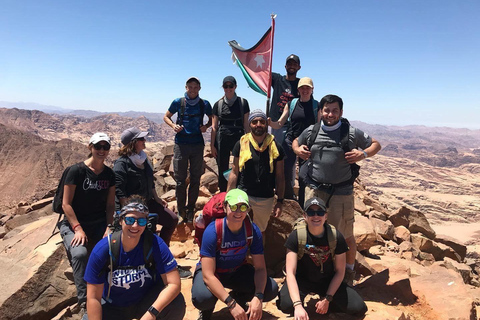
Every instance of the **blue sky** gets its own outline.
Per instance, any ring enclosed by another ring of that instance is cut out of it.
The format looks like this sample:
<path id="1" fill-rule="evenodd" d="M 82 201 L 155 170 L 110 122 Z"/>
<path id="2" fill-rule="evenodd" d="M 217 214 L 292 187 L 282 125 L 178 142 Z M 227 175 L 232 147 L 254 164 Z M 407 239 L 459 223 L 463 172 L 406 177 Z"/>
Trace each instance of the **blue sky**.
<path id="1" fill-rule="evenodd" d="M 291 52 L 300 55 L 302 68 L 297 76 L 311 76 L 315 85 L 314 96 L 319 100 L 324 94 L 333 93 L 343 97 L 345 105 L 344 116 L 350 119 L 380 124 L 444 126 L 480 128 L 480 35 L 480 1 L 421 0 L 309 1 L 260 0 L 239 2 L 225 1 L 104 1 L 80 0 L 47 1 L 0 0 L 0 101 L 32 102 L 72 109 L 87 109 L 101 111 L 129 111 L 165 112 L 173 99 L 183 95 L 186 78 L 194 74 L 202 81 L 201 97 L 213 103 L 223 95 L 222 80 L 226 75 L 236 76 L 238 84 L 237 94 L 249 100 L 251 108 L 265 108 L 265 97 L 248 88 L 238 68 L 231 62 L 231 50 L 226 41 L 236 40 L 246 48 L 253 46 L 270 26 L 270 13 L 277 13 L 273 59 L 273 71 L 284 74 L 285 59 Z"/>

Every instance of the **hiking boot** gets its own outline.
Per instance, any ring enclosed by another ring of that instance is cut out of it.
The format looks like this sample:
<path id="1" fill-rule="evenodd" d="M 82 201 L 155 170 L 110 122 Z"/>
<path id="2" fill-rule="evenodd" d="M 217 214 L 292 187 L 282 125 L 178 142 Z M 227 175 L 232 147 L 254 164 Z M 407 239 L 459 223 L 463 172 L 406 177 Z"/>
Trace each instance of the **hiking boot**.
<path id="1" fill-rule="evenodd" d="M 177 225 L 179 225 L 186 222 L 186 212 L 184 211 L 179 211 L 177 215 L 178 219 L 178 221 Z"/>
<path id="2" fill-rule="evenodd" d="M 188 270 L 186 270 L 177 265 L 177 269 L 179 273 L 180 277 L 180 278 L 185 279 L 191 278 L 192 276 L 192 272 Z"/>
<path id="3" fill-rule="evenodd" d="M 198 316 L 197 320 L 210 320 L 214 309 L 209 309 L 207 310 L 199 311 L 199 318 Z"/>
<path id="4" fill-rule="evenodd" d="M 354 282 L 356 274 L 355 270 L 352 270 L 346 267 L 345 274 L 343 282 L 345 282 L 348 286 L 352 287 L 354 286 Z"/>
<path id="5" fill-rule="evenodd" d="M 194 214 L 194 210 L 187 209 L 186 213 L 186 217 L 185 222 L 188 223 L 193 223 Z"/>

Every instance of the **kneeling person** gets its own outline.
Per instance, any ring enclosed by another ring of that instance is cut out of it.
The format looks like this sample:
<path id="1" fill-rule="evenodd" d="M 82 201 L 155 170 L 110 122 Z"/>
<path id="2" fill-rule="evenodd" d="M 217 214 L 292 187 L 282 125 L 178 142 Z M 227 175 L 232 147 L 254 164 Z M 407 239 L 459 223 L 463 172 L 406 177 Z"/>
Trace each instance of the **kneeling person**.
<path id="1" fill-rule="evenodd" d="M 185 312 L 185 301 L 181 291 L 181 284 L 176 262 L 168 247 L 162 239 L 146 229 L 149 211 L 145 204 L 144 199 L 138 196 L 130 196 L 122 208 L 118 221 L 122 229 L 102 239 L 94 248 L 88 263 L 84 279 L 87 283 L 87 307 L 88 319 L 92 320 L 97 319 L 127 320 L 134 319 L 183 319 Z"/>
<path id="2" fill-rule="evenodd" d="M 286 282 L 281 289 L 277 303 L 280 310 L 285 313 L 294 314 L 295 319 L 308 319 L 308 315 L 303 306 L 304 300 L 307 294 L 312 293 L 318 294 L 323 298 L 315 304 L 317 314 L 325 314 L 329 310 L 361 316 L 367 311 L 367 307 L 362 299 L 354 289 L 346 285 L 343 281 L 345 272 L 346 254 L 348 247 L 342 234 L 326 223 L 327 216 L 325 203 L 319 198 L 309 198 L 305 203 L 305 210 L 304 217 L 306 225 L 299 222 L 284 244 L 287 249 L 286 264 Z"/>
<path id="3" fill-rule="evenodd" d="M 209 224 L 204 232 L 200 252 L 201 258 L 194 275 L 192 290 L 192 301 L 195 307 L 200 310 L 200 319 L 210 319 L 216 303 L 218 299 L 224 302 L 235 319 L 244 319 L 259 320 L 262 315 L 262 302 L 274 299 L 278 292 L 278 287 L 275 281 L 267 276 L 263 251 L 262 235 L 258 227 L 249 220 L 248 213 L 250 209 L 247 193 L 238 189 L 232 189 L 226 194 L 224 206 L 226 214 L 225 218 L 216 220 Z M 253 266 L 247 263 L 246 259 L 249 248 L 252 256 Z M 244 305 L 249 301 L 249 309 L 245 312 Z M 225 288 L 233 289 L 229 295 Z"/>

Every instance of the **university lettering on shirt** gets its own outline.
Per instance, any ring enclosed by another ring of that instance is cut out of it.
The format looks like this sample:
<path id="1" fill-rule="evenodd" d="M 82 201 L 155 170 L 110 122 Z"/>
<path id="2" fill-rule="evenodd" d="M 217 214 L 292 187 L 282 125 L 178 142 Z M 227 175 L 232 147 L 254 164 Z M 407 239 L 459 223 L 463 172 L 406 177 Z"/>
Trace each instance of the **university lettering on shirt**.
<path id="1" fill-rule="evenodd" d="M 141 282 L 140 288 L 144 286 L 146 279 L 153 279 L 144 264 L 139 266 L 134 268 L 124 269 L 120 269 L 114 270 L 112 277 L 112 286 L 126 289 L 130 289 L 130 285 Z"/>

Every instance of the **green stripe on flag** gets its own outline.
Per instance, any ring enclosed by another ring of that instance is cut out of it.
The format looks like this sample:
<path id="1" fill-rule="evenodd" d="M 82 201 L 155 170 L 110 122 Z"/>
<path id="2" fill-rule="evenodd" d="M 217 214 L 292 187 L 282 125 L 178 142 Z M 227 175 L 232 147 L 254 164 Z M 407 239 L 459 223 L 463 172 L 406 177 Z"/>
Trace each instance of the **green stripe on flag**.
<path id="1" fill-rule="evenodd" d="M 267 96 L 266 92 L 265 92 L 260 88 L 258 86 L 253 80 L 245 69 L 243 65 L 237 57 L 235 55 L 236 63 L 241 70 L 246 80 L 249 87 L 255 91 L 265 96 Z"/>

